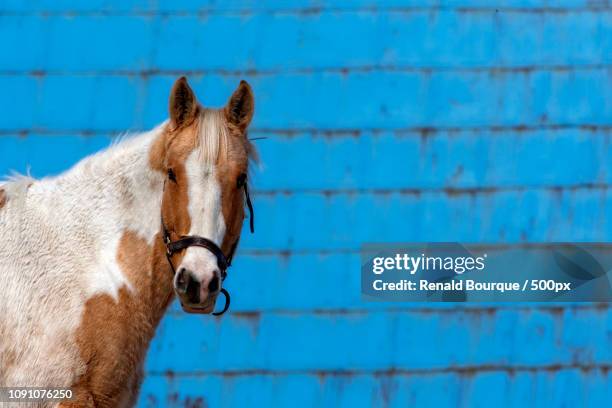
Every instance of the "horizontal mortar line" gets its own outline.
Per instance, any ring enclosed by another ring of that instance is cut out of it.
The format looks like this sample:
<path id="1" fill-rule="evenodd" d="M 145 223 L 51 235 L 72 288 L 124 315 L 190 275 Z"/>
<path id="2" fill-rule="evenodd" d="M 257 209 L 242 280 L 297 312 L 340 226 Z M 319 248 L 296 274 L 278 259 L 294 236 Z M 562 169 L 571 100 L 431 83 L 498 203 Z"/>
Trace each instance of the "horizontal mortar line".
<path id="1" fill-rule="evenodd" d="M 295 256 L 321 256 L 344 255 L 358 255 L 361 253 L 359 248 L 308 248 L 304 249 L 294 248 L 286 248 L 264 249 L 259 248 L 253 249 L 242 249 L 238 248 L 238 255 L 243 256 L 259 258 L 277 258 L 286 259 Z"/>
<path id="2" fill-rule="evenodd" d="M 289 197 L 303 195 L 316 195 L 328 198 L 332 197 L 347 196 L 351 197 L 358 196 L 410 196 L 419 197 L 427 195 L 443 195 L 450 198 L 461 196 L 488 196 L 507 193 L 546 192 L 555 194 L 572 193 L 583 191 L 592 191 L 606 193 L 612 187 L 612 183 L 575 183 L 564 185 L 524 185 L 461 187 L 456 186 L 434 187 L 375 188 L 320 188 L 304 189 L 296 188 L 260 190 L 255 187 L 252 191 L 254 197 L 276 197 L 280 196 Z"/>
<path id="3" fill-rule="evenodd" d="M 271 256 L 286 257 L 294 255 L 322 255 L 345 254 L 360 254 L 360 248 L 319 248 L 297 249 L 279 248 L 277 249 L 238 249 L 240 255 L 259 256 Z"/>
<path id="4" fill-rule="evenodd" d="M 322 256 L 345 255 L 361 255 L 363 251 L 361 247 L 353 248 L 340 247 L 338 248 L 247 248 L 237 250 L 239 255 L 245 257 L 273 257 L 285 259 L 295 256 Z M 569 244 L 566 242 L 536 242 L 523 240 L 515 243 L 507 243 L 491 244 L 468 241 L 457 241 L 456 243 L 462 245 L 467 245 L 473 248 L 485 248 L 493 251 L 498 250 L 522 248 L 534 248 L 553 249 L 554 244 Z M 370 240 L 363 244 L 387 245 L 390 248 L 395 249 L 400 248 L 405 245 L 402 243 L 382 243 Z M 604 242 L 578 242 L 568 243 L 581 246 L 585 245 L 601 247 L 603 244 L 606 248 L 611 244 Z M 439 241 L 418 241 L 416 243 L 436 243 Z M 405 244 L 410 245 L 412 241 L 410 241 Z"/>
<path id="5" fill-rule="evenodd" d="M 560 124 L 539 124 L 501 125 L 459 126 L 416 126 L 400 128 L 340 128 L 336 129 L 322 128 L 255 128 L 249 131 L 250 133 L 265 134 L 269 134 L 281 136 L 296 136 L 302 134 L 309 134 L 333 137 L 334 136 L 346 136 L 357 137 L 364 134 L 380 135 L 381 134 L 392 133 L 397 136 L 406 135 L 410 135 L 427 136 L 432 134 L 445 132 L 450 133 L 466 133 L 487 131 L 497 133 L 510 131 L 520 133 L 533 131 L 552 130 L 568 130 L 575 129 L 589 131 L 608 131 L 612 130 L 612 124 L 582 124 L 562 123 Z"/>
<path id="6" fill-rule="evenodd" d="M 491 125 L 469 126 L 418 126 L 399 128 L 315 128 L 311 127 L 279 128 L 251 128 L 248 134 L 260 136 L 271 135 L 285 137 L 293 137 L 305 134 L 327 137 L 358 137 L 365 134 L 379 135 L 391 133 L 397 136 L 410 135 L 422 137 L 441 133 L 458 134 L 463 133 L 486 132 L 496 133 L 509 132 L 522 133 L 540 131 L 579 130 L 594 132 L 602 131 L 607 132 L 612 131 L 612 124 L 593 124 L 589 123 L 579 124 L 567 123 L 563 124 L 549 124 Z M 93 136 L 112 136 L 137 133 L 151 130 L 138 128 L 128 129 L 54 129 L 33 127 L 34 128 L 0 129 L 0 136 L 13 135 L 24 137 L 31 135 L 51 136 L 58 135 Z"/>
<path id="7" fill-rule="evenodd" d="M 163 371 L 150 370 L 146 372 L 147 375 L 162 376 L 171 379 L 176 377 L 181 378 L 215 376 L 228 377 L 251 376 L 273 376 L 310 375 L 320 377 L 345 377 L 366 376 L 385 377 L 451 374 L 463 375 L 476 375 L 480 373 L 502 372 L 513 373 L 524 373 L 553 372 L 564 370 L 579 370 L 585 372 L 599 371 L 606 376 L 612 368 L 612 364 L 606 363 L 598 364 L 564 363 L 556 364 L 528 365 L 492 364 L 454 366 L 435 368 L 407 368 L 367 369 L 326 369 L 283 369 L 279 370 L 263 369 L 219 370 L 196 370 L 187 372 Z"/>
<path id="8" fill-rule="evenodd" d="M 226 316 L 230 318 L 255 320 L 264 315 L 293 316 L 313 315 L 318 316 L 364 316 L 383 313 L 404 314 L 408 313 L 433 315 L 462 313 L 469 315 L 494 315 L 500 312 L 508 311 L 525 312 L 541 312 L 561 316 L 566 312 L 587 311 L 596 311 L 604 313 L 608 313 L 612 307 L 612 304 L 596 302 L 587 302 L 579 304 L 575 302 L 566 302 L 566 305 L 561 305 L 557 302 L 531 302 L 528 306 L 521 302 L 498 302 L 492 306 L 490 301 L 478 304 L 439 302 L 437 307 L 425 302 L 395 302 L 387 301 L 387 303 L 407 303 L 411 306 L 402 306 L 382 307 L 369 309 L 361 307 L 351 308 L 305 308 L 299 309 L 279 308 L 259 309 L 232 311 Z M 167 313 L 175 317 L 183 317 L 186 313 L 179 310 L 172 310 Z M 386 302 L 381 299 L 381 303 Z"/>
<path id="9" fill-rule="evenodd" d="M 342 14 L 353 13 L 366 13 L 377 14 L 382 13 L 401 14 L 438 12 L 483 13 L 558 14 L 599 13 L 608 11 L 612 8 L 604 4 L 599 5 L 595 4 L 587 7 L 521 7 L 453 6 L 396 6 L 380 7 L 376 6 L 354 7 L 323 7 L 267 8 L 217 9 L 213 8 L 202 8 L 195 10 L 135 10 L 131 11 L 123 10 L 31 10 L 22 11 L 0 10 L 0 16 L 26 17 L 30 16 L 51 17 L 76 17 L 80 16 L 101 17 L 127 17 L 131 16 L 155 18 L 160 17 L 206 17 L 211 15 L 248 16 L 259 15 L 278 15 L 316 16 L 326 13 Z"/>
<path id="10" fill-rule="evenodd" d="M 437 187 L 377 188 L 361 188 L 297 189 L 280 189 L 260 190 L 254 189 L 254 196 L 288 196 L 308 194 L 322 195 L 327 197 L 336 196 L 370 195 L 385 196 L 393 195 L 408 196 L 418 196 L 428 194 L 442 194 L 447 196 L 482 195 L 489 195 L 499 193 L 515 192 L 548 191 L 556 193 L 571 192 L 587 190 L 588 191 L 601 191 L 606 192 L 612 185 L 609 183 L 594 183 L 579 183 L 564 185 L 536 185 L 532 186 L 522 185 L 462 187 L 451 186 Z"/>
<path id="11" fill-rule="evenodd" d="M 419 241 L 415 242 L 411 241 L 407 242 L 384 242 L 368 241 L 363 243 L 364 245 L 375 244 L 376 248 L 381 245 L 394 249 L 407 245 L 416 244 L 443 243 L 455 243 L 468 246 L 473 250 L 478 249 L 494 251 L 522 248 L 527 248 L 554 249 L 559 245 L 571 245 L 595 247 L 602 249 L 606 249 L 612 247 L 612 243 L 603 241 L 577 241 L 573 242 L 563 241 L 527 241 L 523 240 L 518 242 L 494 242 L 450 241 Z M 274 256 L 285 257 L 295 255 L 322 255 L 345 254 L 360 254 L 363 250 L 360 245 L 359 247 L 330 248 L 326 247 L 322 248 L 249 248 L 239 249 L 241 255 L 256 256 Z"/>
<path id="12" fill-rule="evenodd" d="M 211 75 L 230 76 L 246 76 L 255 77 L 262 76 L 285 75 L 333 74 L 344 75 L 355 73 L 389 72 L 394 73 L 420 73 L 430 75 L 438 72 L 447 73 L 451 72 L 464 73 L 488 73 L 493 74 L 516 73 L 527 74 L 533 72 L 570 72 L 594 70 L 607 70 L 612 68 L 612 63 L 598 63 L 596 64 L 579 64 L 571 65 L 549 64 L 514 65 L 504 66 L 416 66 L 383 64 L 367 65 L 359 65 L 343 67 L 307 67 L 285 68 L 255 69 L 231 69 L 217 68 L 195 69 L 145 69 L 141 70 L 121 69 L 99 70 L 92 71 L 88 70 L 52 70 L 40 69 L 20 70 L 0 69 L 0 76 L 31 76 L 35 77 L 54 76 L 95 76 L 146 77 L 177 76 L 185 75 L 194 77 Z"/>

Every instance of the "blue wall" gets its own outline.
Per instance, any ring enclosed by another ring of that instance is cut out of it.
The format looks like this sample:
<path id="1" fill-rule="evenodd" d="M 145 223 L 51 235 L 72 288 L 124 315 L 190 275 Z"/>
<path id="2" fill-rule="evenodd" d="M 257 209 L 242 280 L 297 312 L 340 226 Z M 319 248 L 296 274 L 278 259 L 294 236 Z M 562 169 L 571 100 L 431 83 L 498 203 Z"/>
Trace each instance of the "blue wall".
<path id="1" fill-rule="evenodd" d="M 227 284 L 234 295 L 231 314 L 219 319 L 181 314 L 175 306 L 161 326 L 149 354 L 140 406 L 413 406 L 605 406 L 612 401 L 612 313 L 607 305 L 497 305 L 459 307 L 361 302 L 358 251 L 363 242 L 453 241 L 476 242 L 560 241 L 611 241 L 612 235 L 612 11 L 607 0 L 466 0 L 339 0 L 332 6 L 316 1 L 148 1 L 4 0 L 0 6 L 0 172 L 30 170 L 36 177 L 60 172 L 87 154 L 106 146 L 116 132 L 150 128 L 165 118 L 169 88 L 176 77 L 185 72 L 204 104 L 221 106 L 242 77 L 253 85 L 258 104 L 252 137 L 268 136 L 257 143 L 264 163 L 255 178 L 258 225 L 256 236 L 244 235 L 239 256 Z"/>

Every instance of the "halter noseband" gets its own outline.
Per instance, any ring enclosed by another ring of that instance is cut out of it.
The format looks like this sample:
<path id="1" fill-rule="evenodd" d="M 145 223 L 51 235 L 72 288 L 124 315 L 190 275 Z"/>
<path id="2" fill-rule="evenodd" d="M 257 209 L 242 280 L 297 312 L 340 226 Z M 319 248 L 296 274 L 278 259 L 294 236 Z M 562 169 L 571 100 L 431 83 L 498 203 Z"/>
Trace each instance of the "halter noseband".
<path id="1" fill-rule="evenodd" d="M 173 255 L 190 247 L 201 247 L 207 249 L 216 257 L 221 276 L 221 281 L 224 282 L 227 276 L 227 270 L 231 265 L 233 257 L 239 242 L 239 238 L 232 246 L 229 255 L 226 257 L 221 248 L 211 240 L 207 238 L 199 236 L 183 236 L 176 241 L 172 241 L 169 230 L 167 229 L 162 216 L 161 220 L 163 235 L 163 240 L 166 250 L 166 257 L 170 266 L 173 276 L 176 276 L 176 271 L 172 259 Z M 250 215 L 250 231 L 254 234 L 254 211 L 246 181 L 243 186 L 247 205 Z M 230 303 L 230 297 L 229 293 L 224 287 L 219 290 L 225 297 L 225 304 L 223 309 L 219 312 L 213 312 L 213 316 L 219 316 L 225 313 L 229 309 Z"/>

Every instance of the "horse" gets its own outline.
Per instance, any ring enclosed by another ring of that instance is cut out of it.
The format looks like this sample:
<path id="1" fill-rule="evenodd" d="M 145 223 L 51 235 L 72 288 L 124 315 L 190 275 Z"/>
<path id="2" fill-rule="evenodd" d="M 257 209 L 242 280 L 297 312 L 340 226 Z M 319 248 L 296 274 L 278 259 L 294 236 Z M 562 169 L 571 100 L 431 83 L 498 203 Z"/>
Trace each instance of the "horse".
<path id="1" fill-rule="evenodd" d="M 250 163 L 256 159 L 256 152 L 246 133 L 254 113 L 254 95 L 248 83 L 242 80 L 225 106 L 218 109 L 205 108 L 198 101 L 186 78 L 181 76 L 173 85 L 169 100 L 169 119 L 149 131 L 123 138 L 106 149 L 82 160 L 62 175 L 36 180 L 23 176 L 0 182 L 0 386 L 70 388 L 74 397 L 69 401 L 41 402 L 36 406 L 62 406 L 126 407 L 135 405 L 143 376 L 143 365 L 147 349 L 159 323 L 172 300 L 177 298 L 185 312 L 212 314 L 219 293 L 229 294 L 222 288 L 227 267 L 237 246 L 246 214 L 245 201 L 252 210 L 247 188 Z"/>

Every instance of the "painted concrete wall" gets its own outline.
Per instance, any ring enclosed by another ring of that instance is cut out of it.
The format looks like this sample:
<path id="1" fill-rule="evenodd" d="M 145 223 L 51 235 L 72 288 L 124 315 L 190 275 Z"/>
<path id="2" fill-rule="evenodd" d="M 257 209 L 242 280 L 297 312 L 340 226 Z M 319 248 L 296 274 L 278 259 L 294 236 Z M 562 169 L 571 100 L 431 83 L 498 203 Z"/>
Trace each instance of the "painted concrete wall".
<path id="1" fill-rule="evenodd" d="M 605 241 L 612 240 L 612 8 L 607 0 L 443 0 L 269 1 L 149 1 L 4 0 L 0 5 L 0 172 L 29 170 L 36 176 L 55 174 L 104 146 L 119 132 L 149 128 L 165 119 L 168 91 L 176 76 L 186 72 L 203 103 L 220 106 L 243 77 L 253 85 L 258 103 L 252 136 L 269 138 L 258 142 L 263 165 L 255 174 L 257 235 L 246 235 L 227 284 L 234 295 L 231 314 L 221 319 L 183 315 L 175 307 L 163 322 L 149 354 L 140 406 L 259 406 L 606 406 L 612 401 L 612 314 L 606 305 L 495 305 L 456 308 L 445 306 L 361 302 L 358 250 L 363 242 L 452 241 L 474 242 Z"/>

